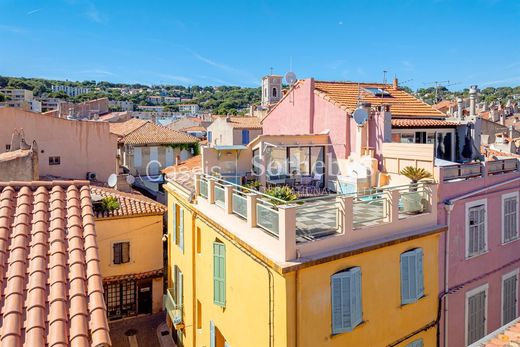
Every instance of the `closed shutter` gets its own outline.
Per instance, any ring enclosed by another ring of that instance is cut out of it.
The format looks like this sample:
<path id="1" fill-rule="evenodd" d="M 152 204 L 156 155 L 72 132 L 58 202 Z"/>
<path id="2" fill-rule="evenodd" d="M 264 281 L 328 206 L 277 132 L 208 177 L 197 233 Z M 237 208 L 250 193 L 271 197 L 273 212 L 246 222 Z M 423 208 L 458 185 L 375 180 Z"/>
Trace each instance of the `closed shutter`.
<path id="1" fill-rule="evenodd" d="M 406 345 L 406 347 L 423 347 L 423 340 L 421 337 L 420 339 L 413 341 Z"/>
<path id="2" fill-rule="evenodd" d="M 173 217 L 173 222 L 172 220 L 173 228 L 172 234 L 173 236 L 173 244 L 177 245 L 177 207 L 175 203 L 173 203 L 173 213 L 172 211 Z"/>
<path id="3" fill-rule="evenodd" d="M 113 263 L 116 264 L 121 264 L 122 256 L 122 247 L 121 243 L 114 243 L 113 246 L 113 256 L 114 254 Z"/>
<path id="4" fill-rule="evenodd" d="M 402 305 L 411 303 L 416 301 L 424 295 L 424 286 L 423 263 L 423 251 L 421 247 L 401 254 L 400 264 L 401 270 L 401 301 Z"/>
<path id="5" fill-rule="evenodd" d="M 184 212 L 183 208 L 180 208 L 179 211 L 179 246 L 182 252 L 184 252 Z"/>
<path id="6" fill-rule="evenodd" d="M 516 274 L 512 276 L 507 278 L 503 282 L 503 310 L 502 308 L 503 316 L 503 320 L 502 324 L 504 325 L 510 322 L 516 318 L 517 314 L 517 276 Z"/>
<path id="7" fill-rule="evenodd" d="M 215 326 L 213 321 L 210 321 L 210 347 L 215 347 L 216 345 L 216 341 Z"/>
<path id="8" fill-rule="evenodd" d="M 122 242 L 121 245 L 122 250 L 121 251 L 121 262 L 123 263 L 127 263 L 130 261 L 129 250 L 130 252 L 129 247 L 130 246 L 129 242 Z"/>
<path id="9" fill-rule="evenodd" d="M 485 228 L 486 222 L 486 213 L 484 204 L 479 206 L 471 207 L 469 210 L 469 226 L 468 255 L 471 256 L 479 254 L 485 251 L 486 247 L 486 232 Z"/>
<path id="10" fill-rule="evenodd" d="M 242 130 L 242 144 L 246 145 L 249 144 L 249 130 Z"/>
<path id="11" fill-rule="evenodd" d="M 504 200 L 504 213 L 503 217 L 504 219 L 503 223 L 504 231 L 504 238 L 503 242 L 508 242 L 517 238 L 518 237 L 517 226 L 517 218 L 518 214 L 517 209 L 517 197 L 512 197 Z"/>
<path id="12" fill-rule="evenodd" d="M 225 306 L 226 302 L 225 283 L 226 278 L 225 269 L 225 244 L 218 242 L 214 242 L 213 246 L 214 254 L 214 303 L 220 306 Z"/>
<path id="13" fill-rule="evenodd" d="M 362 322 L 361 282 L 361 272 L 359 266 L 346 271 L 334 274 L 331 279 L 331 290 L 332 332 L 335 334 L 349 331 Z"/>
<path id="14" fill-rule="evenodd" d="M 485 290 L 469 297 L 467 302 L 468 308 L 468 317 L 467 328 L 468 344 L 474 343 L 480 339 L 485 336 L 485 329 L 486 319 L 485 315 L 486 295 Z"/>
<path id="15" fill-rule="evenodd" d="M 417 289 L 416 298 L 417 300 L 422 297 L 424 296 L 424 282 L 423 261 L 423 252 L 422 248 L 415 249 L 417 262 L 416 261 L 417 281 Z"/>
<path id="16" fill-rule="evenodd" d="M 177 303 L 181 308 L 183 304 L 183 274 L 180 270 L 178 273 L 178 282 L 177 280 L 178 286 L 178 301 Z M 182 309 L 181 312 L 183 311 Z"/>

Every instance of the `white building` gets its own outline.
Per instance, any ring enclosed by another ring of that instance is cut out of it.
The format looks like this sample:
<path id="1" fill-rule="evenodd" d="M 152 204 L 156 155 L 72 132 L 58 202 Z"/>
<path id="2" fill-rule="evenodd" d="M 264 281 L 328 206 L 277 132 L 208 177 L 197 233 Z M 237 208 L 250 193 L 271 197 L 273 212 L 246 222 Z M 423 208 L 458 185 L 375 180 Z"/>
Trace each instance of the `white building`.
<path id="1" fill-rule="evenodd" d="M 171 104 L 173 104 L 181 101 L 180 97 L 164 96 L 147 96 L 146 101 L 154 105 Z"/>
<path id="2" fill-rule="evenodd" d="M 46 112 L 59 109 L 60 105 L 61 105 L 66 102 L 65 101 L 61 99 L 57 98 L 40 98 L 37 100 L 41 102 L 41 112 Z"/>
<path id="3" fill-rule="evenodd" d="M 180 105 L 179 106 L 179 111 L 184 113 L 193 114 L 197 114 L 199 111 L 199 106 L 196 104 L 182 104 Z"/>
<path id="4" fill-rule="evenodd" d="M 0 94 L 2 94 L 6 96 L 8 100 L 15 101 L 29 101 L 33 100 L 34 96 L 32 91 L 23 89 L 13 89 L 3 88 L 5 89 L 0 89 Z"/>
<path id="5" fill-rule="evenodd" d="M 120 111 L 133 111 L 134 109 L 134 103 L 130 101 L 112 100 L 109 101 L 109 106 L 112 107 L 118 107 L 122 110 Z"/>
<path id="6" fill-rule="evenodd" d="M 52 92 L 58 92 L 62 91 L 66 93 L 68 95 L 72 97 L 75 97 L 82 94 L 86 94 L 90 92 L 91 90 L 90 88 L 84 87 L 78 87 L 62 85 L 52 85 Z"/>

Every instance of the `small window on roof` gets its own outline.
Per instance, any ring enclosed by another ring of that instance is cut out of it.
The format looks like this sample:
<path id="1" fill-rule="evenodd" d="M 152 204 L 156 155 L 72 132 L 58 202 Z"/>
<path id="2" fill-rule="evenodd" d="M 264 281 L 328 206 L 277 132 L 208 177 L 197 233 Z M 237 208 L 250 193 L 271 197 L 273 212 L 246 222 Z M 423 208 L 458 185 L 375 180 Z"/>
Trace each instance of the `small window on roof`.
<path id="1" fill-rule="evenodd" d="M 370 87 L 368 88 L 364 88 L 366 91 L 374 95 L 374 96 L 385 97 L 389 97 L 392 95 L 386 91 L 380 88 Z"/>

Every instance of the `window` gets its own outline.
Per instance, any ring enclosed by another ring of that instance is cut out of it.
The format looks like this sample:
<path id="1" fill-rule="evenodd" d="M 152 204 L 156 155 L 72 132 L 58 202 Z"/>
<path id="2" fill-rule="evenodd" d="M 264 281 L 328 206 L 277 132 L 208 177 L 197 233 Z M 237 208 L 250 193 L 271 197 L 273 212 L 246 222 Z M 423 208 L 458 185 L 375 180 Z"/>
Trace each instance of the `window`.
<path id="1" fill-rule="evenodd" d="M 250 140 L 250 135 L 249 130 L 245 129 L 243 130 L 242 131 L 242 144 L 245 145 L 249 144 Z"/>
<path id="2" fill-rule="evenodd" d="M 502 195 L 502 242 L 505 243 L 512 241 L 518 238 L 518 193 L 517 192 L 513 193 Z"/>
<path id="3" fill-rule="evenodd" d="M 420 339 L 412 341 L 413 342 L 408 343 L 405 347 L 423 347 L 423 340 L 421 337 Z"/>
<path id="4" fill-rule="evenodd" d="M 389 97 L 391 96 L 389 92 L 380 88 L 374 87 L 370 87 L 366 88 L 362 88 L 364 89 L 375 96 L 384 97 Z"/>
<path id="5" fill-rule="evenodd" d="M 502 325 L 509 323 L 517 317 L 517 305 L 518 295 L 517 291 L 518 285 L 518 270 L 511 273 L 504 275 L 502 279 Z"/>
<path id="6" fill-rule="evenodd" d="M 467 220 L 466 225 L 466 258 L 469 258 L 487 252 L 487 231 L 486 210 L 487 204 L 486 200 L 480 200 L 466 204 L 466 216 Z"/>
<path id="7" fill-rule="evenodd" d="M 60 160 L 61 162 L 60 156 L 50 156 L 49 159 L 49 165 L 60 165 Z"/>
<path id="8" fill-rule="evenodd" d="M 7 151 L 5 152 L 10 151 L 11 147 L 11 145 L 10 144 L 6 144 L 5 146 L 6 150 Z"/>
<path id="9" fill-rule="evenodd" d="M 216 305 L 224 307 L 226 303 L 226 290 L 225 285 L 226 285 L 225 262 L 225 246 L 222 242 L 215 241 L 213 244 L 213 255 L 214 285 L 214 302 Z"/>
<path id="10" fill-rule="evenodd" d="M 400 261 L 401 275 L 401 304 L 403 305 L 415 302 L 421 298 L 424 294 L 423 262 L 423 252 L 421 248 L 419 248 L 402 253 Z"/>
<path id="11" fill-rule="evenodd" d="M 487 293 L 488 285 L 487 284 L 472 290 L 466 293 L 466 345 L 469 345 L 477 341 L 486 335 L 487 305 Z"/>
<path id="12" fill-rule="evenodd" d="M 182 272 L 176 264 L 174 267 L 174 273 L 173 294 L 173 298 L 175 302 L 176 305 L 180 307 L 183 303 L 183 274 Z"/>
<path id="13" fill-rule="evenodd" d="M 332 326 L 332 333 L 336 334 L 350 331 L 362 322 L 361 282 L 361 271 L 359 267 L 355 267 L 335 274 L 331 277 Z"/>
<path id="14" fill-rule="evenodd" d="M 128 242 L 118 242 L 113 244 L 113 263 L 116 264 L 120 264 L 127 263 L 130 261 L 129 254 L 129 247 L 130 243 Z"/>
<path id="15" fill-rule="evenodd" d="M 183 208 L 178 205 L 174 203 L 173 206 L 173 223 L 172 221 L 173 227 L 173 242 L 180 248 L 183 253 L 184 249 L 184 212 Z"/>
<path id="16" fill-rule="evenodd" d="M 272 90 L 272 97 L 277 97 L 277 90 L 278 89 L 274 88 Z"/>
<path id="17" fill-rule="evenodd" d="M 207 139 L 208 143 L 211 143 L 212 139 L 212 131 L 208 131 L 207 134 Z"/>

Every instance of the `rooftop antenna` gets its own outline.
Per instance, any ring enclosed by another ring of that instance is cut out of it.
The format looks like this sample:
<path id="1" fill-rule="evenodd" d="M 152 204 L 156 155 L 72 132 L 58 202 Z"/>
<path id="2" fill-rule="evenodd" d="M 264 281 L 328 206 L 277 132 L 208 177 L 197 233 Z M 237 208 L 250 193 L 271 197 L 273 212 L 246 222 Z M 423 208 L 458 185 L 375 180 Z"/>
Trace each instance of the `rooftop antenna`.
<path id="1" fill-rule="evenodd" d="M 273 73 L 273 67 L 270 67 L 270 74 L 272 77 Z"/>
<path id="2" fill-rule="evenodd" d="M 443 87 L 451 85 L 449 80 L 444 80 L 446 81 L 436 81 L 425 83 L 423 84 L 428 85 L 434 85 L 435 87 L 435 102 L 433 103 L 437 103 L 438 101 L 438 91 L 439 87 Z"/>

